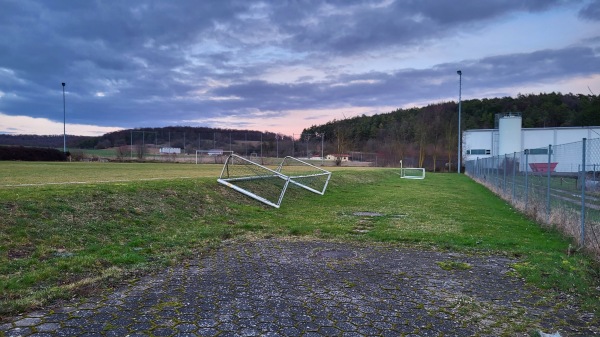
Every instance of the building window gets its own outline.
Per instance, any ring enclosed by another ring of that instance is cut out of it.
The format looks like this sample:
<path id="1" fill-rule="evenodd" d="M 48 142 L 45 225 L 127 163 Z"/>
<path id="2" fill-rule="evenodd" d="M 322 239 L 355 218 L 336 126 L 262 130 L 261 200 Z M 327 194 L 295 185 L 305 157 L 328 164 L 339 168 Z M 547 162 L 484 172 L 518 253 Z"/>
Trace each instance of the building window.
<path id="1" fill-rule="evenodd" d="M 538 148 L 536 149 L 531 149 L 527 150 L 529 155 L 547 155 L 548 153 L 548 148 Z M 552 155 L 552 152 L 551 153 Z"/>
<path id="2" fill-rule="evenodd" d="M 491 154 L 491 150 L 487 149 L 473 149 L 471 150 L 467 150 L 467 155 L 489 155 Z"/>

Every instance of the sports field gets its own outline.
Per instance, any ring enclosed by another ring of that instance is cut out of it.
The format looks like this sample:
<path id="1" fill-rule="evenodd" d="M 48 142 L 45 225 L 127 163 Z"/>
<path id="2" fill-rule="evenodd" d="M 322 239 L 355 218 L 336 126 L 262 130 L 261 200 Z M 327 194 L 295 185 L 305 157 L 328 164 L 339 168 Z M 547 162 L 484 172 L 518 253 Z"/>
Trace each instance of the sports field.
<path id="1" fill-rule="evenodd" d="M 11 185 L 41 185 L 48 184 L 114 182 L 169 179 L 183 179 L 209 177 L 219 176 L 222 165 L 198 165 L 163 163 L 159 164 L 153 163 L 109 163 L 87 162 L 59 163 L 51 162 L 0 162 L 0 185 L 5 187 Z"/>
<path id="2" fill-rule="evenodd" d="M 135 181 L 204 178 L 217 178 L 221 172 L 223 165 L 219 164 L 204 164 L 200 165 L 176 163 L 110 163 L 88 162 L 59 163 L 51 162 L 0 162 L 0 187 L 11 187 L 25 185 L 81 184 L 86 183 L 133 182 Z M 343 167 L 326 167 L 327 170 L 334 171 L 348 169 Z M 367 167 L 357 167 L 351 169 L 357 171 L 371 169 Z"/>
<path id="3" fill-rule="evenodd" d="M 467 252 L 478 255 L 499 254 L 520 259 L 513 265 L 515 277 L 522 277 L 537 287 L 568 293 L 587 307 L 598 312 L 599 266 L 583 254 L 565 255 L 569 242 L 556 232 L 541 227 L 517 212 L 486 189 L 461 174 L 428 174 L 425 180 L 400 179 L 399 170 L 370 168 L 335 168 L 327 192 L 322 197 L 291 186 L 279 210 L 257 202 L 215 182 L 221 170 L 221 165 L 109 163 L 38 163 L 0 162 L 0 314 L 8 314 L 36 307 L 56 299 L 91 293 L 114 282 L 169 264 L 177 264 L 189 257 L 218 246 L 226 239 L 300 236 L 345 242 L 386 242 L 397 246 Z"/>

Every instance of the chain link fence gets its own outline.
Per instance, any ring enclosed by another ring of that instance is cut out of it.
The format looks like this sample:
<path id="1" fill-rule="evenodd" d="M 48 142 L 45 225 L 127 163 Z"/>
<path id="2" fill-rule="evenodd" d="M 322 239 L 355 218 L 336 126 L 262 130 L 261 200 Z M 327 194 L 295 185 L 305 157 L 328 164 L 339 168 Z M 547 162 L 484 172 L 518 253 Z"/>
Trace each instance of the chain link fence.
<path id="1" fill-rule="evenodd" d="M 312 133 L 295 134 L 287 135 L 278 133 L 254 131 L 243 131 L 201 132 L 193 130 L 183 132 L 175 131 L 145 129 L 143 130 L 133 130 L 103 142 L 95 148 L 71 149 L 72 159 L 78 161 L 140 161 L 163 162 L 183 162 L 201 164 L 224 164 L 229 154 L 235 154 L 263 165 L 278 165 L 285 156 L 295 157 L 319 166 L 380 166 L 386 164 L 380 153 L 346 150 L 338 140 L 326 139 L 324 134 Z"/>
<path id="2" fill-rule="evenodd" d="M 112 155 L 107 149 L 105 156 L 119 160 L 154 161 L 168 162 L 213 163 L 223 164 L 229 154 L 234 153 L 249 159 L 266 158 L 282 158 L 293 155 L 298 147 L 298 140 L 288 135 L 254 131 L 246 132 L 170 132 L 162 131 L 158 132 L 142 130 L 130 131 L 129 137 L 116 146 Z"/>
<path id="3" fill-rule="evenodd" d="M 600 139 L 592 139 L 588 140 L 584 138 L 581 142 L 524 150 L 526 151 L 474 160 L 465 162 L 465 173 L 509 202 L 515 207 L 542 224 L 555 228 L 573 239 L 575 244 L 570 250 L 586 249 L 600 258 Z"/>

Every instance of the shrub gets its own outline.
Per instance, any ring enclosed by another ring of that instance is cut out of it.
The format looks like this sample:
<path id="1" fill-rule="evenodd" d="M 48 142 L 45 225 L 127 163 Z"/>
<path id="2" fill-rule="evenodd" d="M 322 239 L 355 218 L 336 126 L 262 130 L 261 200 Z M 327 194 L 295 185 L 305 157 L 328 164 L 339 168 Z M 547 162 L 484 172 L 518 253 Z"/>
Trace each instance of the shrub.
<path id="1" fill-rule="evenodd" d="M 50 148 L 22 147 L 24 146 L 0 146 L 0 160 L 8 160 L 31 161 L 66 161 L 68 157 L 69 153 L 64 153 L 61 151 L 56 149 Z"/>

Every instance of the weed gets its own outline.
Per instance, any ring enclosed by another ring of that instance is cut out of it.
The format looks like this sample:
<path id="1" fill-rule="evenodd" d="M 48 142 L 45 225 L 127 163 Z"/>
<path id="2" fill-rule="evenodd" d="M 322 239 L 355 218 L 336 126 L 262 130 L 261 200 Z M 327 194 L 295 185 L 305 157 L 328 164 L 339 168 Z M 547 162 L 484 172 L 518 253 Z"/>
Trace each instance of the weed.
<path id="1" fill-rule="evenodd" d="M 451 270 L 467 270 L 472 268 L 472 267 L 469 263 L 457 261 L 439 261 L 435 263 L 444 270 L 450 271 Z"/>

